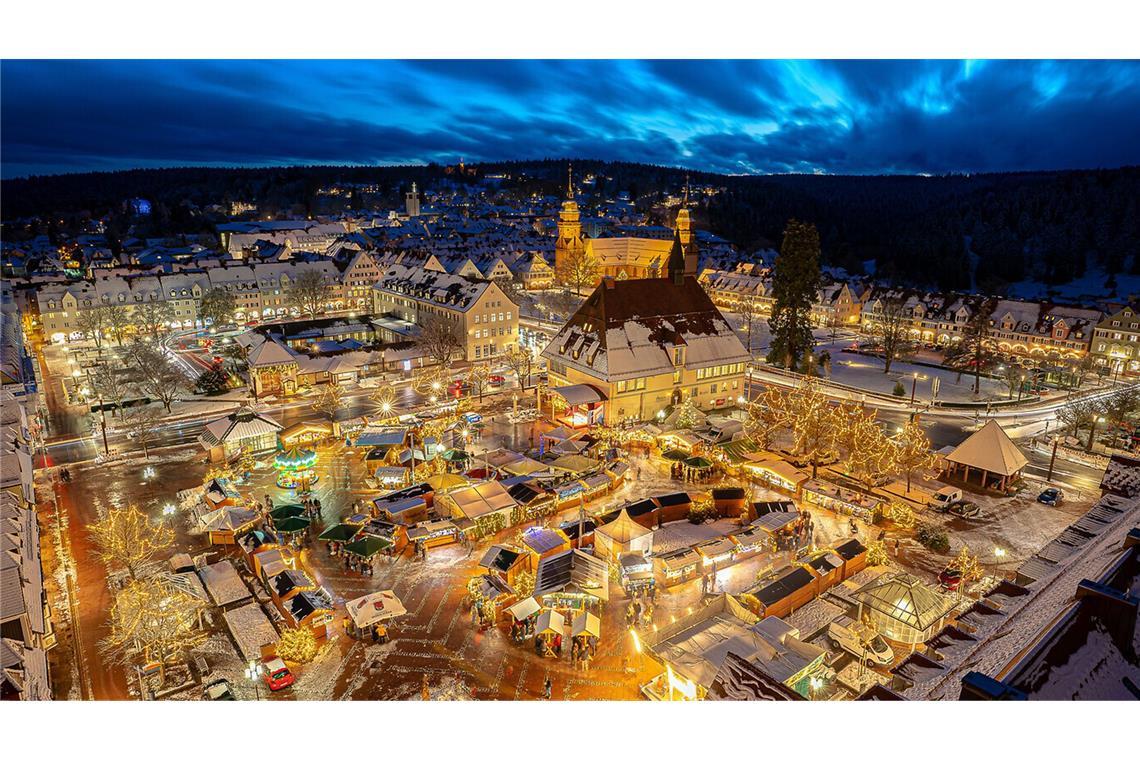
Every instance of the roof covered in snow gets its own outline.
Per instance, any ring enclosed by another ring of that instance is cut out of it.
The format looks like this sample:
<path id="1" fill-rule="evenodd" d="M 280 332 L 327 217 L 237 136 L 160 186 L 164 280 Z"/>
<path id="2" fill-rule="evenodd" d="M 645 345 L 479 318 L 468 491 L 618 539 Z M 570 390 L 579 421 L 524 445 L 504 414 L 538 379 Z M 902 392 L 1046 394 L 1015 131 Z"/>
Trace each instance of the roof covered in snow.
<path id="1" fill-rule="evenodd" d="M 683 348 L 683 366 L 693 369 L 747 361 L 751 358 L 731 326 L 694 277 L 684 277 L 679 283 L 669 279 L 604 280 L 551 340 L 542 355 L 549 360 L 566 364 L 588 375 L 610 381 L 670 373 L 674 371 L 674 349 Z"/>

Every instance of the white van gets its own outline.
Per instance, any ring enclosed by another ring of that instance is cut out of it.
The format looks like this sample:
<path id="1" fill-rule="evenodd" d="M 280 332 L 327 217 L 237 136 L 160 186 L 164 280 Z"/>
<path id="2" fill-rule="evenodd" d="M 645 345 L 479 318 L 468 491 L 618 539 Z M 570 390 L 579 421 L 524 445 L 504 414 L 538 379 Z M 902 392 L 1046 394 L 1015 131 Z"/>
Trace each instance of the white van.
<path id="1" fill-rule="evenodd" d="M 951 486 L 941 488 L 931 496 L 930 505 L 945 509 L 952 505 L 957 503 L 962 500 L 963 494 L 961 490 Z"/>
<path id="2" fill-rule="evenodd" d="M 827 633 L 829 638 L 839 647 L 861 659 L 865 657 L 869 664 L 887 667 L 893 664 L 896 655 L 881 636 L 873 633 L 863 624 L 844 616 L 829 624 Z"/>
<path id="3" fill-rule="evenodd" d="M 703 436 L 711 443 L 715 444 L 730 441 L 738 433 L 743 431 L 743 424 L 740 420 L 729 419 L 718 419 L 711 422 L 709 429 Z"/>

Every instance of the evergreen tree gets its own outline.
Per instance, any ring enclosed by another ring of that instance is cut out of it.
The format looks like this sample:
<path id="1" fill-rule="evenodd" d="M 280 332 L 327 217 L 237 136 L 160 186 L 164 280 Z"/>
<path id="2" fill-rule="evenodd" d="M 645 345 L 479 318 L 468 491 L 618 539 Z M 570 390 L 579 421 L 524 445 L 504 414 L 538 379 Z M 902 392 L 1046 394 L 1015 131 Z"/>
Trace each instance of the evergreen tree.
<path id="1" fill-rule="evenodd" d="M 775 301 L 769 323 L 772 336 L 768 361 L 795 370 L 815 345 L 810 325 L 811 308 L 816 299 L 820 276 L 820 242 L 818 232 L 813 224 L 793 220 L 788 221 L 780 253 L 776 260 L 773 281 L 773 293 Z"/>

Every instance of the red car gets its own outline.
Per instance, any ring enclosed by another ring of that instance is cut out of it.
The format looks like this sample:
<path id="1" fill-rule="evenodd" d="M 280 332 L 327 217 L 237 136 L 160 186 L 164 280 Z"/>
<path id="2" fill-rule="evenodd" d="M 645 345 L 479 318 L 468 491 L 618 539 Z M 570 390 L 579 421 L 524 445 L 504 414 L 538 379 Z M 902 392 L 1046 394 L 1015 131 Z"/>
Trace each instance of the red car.
<path id="1" fill-rule="evenodd" d="M 941 587 L 947 591 L 957 591 L 961 583 L 961 572 L 955 568 L 947 567 L 939 574 L 939 580 Z"/>
<path id="2" fill-rule="evenodd" d="M 263 675 L 264 679 L 271 691 L 278 691 L 288 687 L 294 684 L 295 678 L 289 670 L 282 659 L 276 657 L 266 660 L 263 664 Z"/>
<path id="3" fill-rule="evenodd" d="M 457 398 L 465 394 L 470 392 L 471 387 L 469 383 L 463 380 L 454 380 L 448 387 L 448 394 Z"/>
<path id="4" fill-rule="evenodd" d="M 492 386 L 499 386 L 505 384 L 505 378 L 501 375 L 491 375 L 488 379 L 488 383 Z"/>

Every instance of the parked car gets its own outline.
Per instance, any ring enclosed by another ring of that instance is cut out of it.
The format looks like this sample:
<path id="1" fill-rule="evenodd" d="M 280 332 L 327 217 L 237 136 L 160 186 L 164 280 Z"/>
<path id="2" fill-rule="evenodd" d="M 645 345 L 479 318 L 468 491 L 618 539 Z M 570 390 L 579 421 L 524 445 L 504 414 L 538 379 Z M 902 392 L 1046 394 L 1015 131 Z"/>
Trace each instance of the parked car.
<path id="1" fill-rule="evenodd" d="M 453 396 L 458 397 L 471 391 L 471 385 L 467 382 L 463 380 L 454 380 L 448 387 L 448 393 Z"/>
<path id="2" fill-rule="evenodd" d="M 1062 491 L 1058 488 L 1050 487 L 1041 492 L 1037 498 L 1037 502 L 1050 506 L 1058 506 L 1063 503 L 1064 495 Z"/>
<path id="3" fill-rule="evenodd" d="M 827 633 L 829 638 L 840 648 L 861 659 L 865 658 L 868 663 L 885 667 L 889 666 L 894 662 L 895 654 L 880 635 L 874 633 L 863 624 L 846 617 L 842 617 L 829 624 Z"/>
<path id="4" fill-rule="evenodd" d="M 961 573 L 958 569 L 947 567 L 939 574 L 938 579 L 941 587 L 947 591 L 957 591 L 961 584 Z"/>
<path id="5" fill-rule="evenodd" d="M 961 501 L 963 495 L 961 489 L 950 486 L 940 488 L 940 489 L 933 494 L 930 501 L 931 505 L 942 509 L 943 511 L 951 505 Z"/>
<path id="6" fill-rule="evenodd" d="M 230 684 L 228 680 L 224 678 L 220 678 L 210 682 L 205 685 L 203 692 L 204 699 L 211 701 L 237 701 Z"/>
<path id="7" fill-rule="evenodd" d="M 966 518 L 972 518 L 980 515 L 980 508 L 975 504 L 971 502 L 960 501 L 951 505 L 944 510 L 957 517 Z"/>
<path id="8" fill-rule="evenodd" d="M 263 677 L 271 691 L 278 691 L 293 685 L 295 679 L 282 659 L 275 657 L 265 661 L 263 664 L 264 672 Z"/>
<path id="9" fill-rule="evenodd" d="M 498 374 L 489 376 L 488 380 L 488 384 L 492 386 L 500 386 L 504 384 L 505 380 L 504 376 Z"/>

